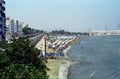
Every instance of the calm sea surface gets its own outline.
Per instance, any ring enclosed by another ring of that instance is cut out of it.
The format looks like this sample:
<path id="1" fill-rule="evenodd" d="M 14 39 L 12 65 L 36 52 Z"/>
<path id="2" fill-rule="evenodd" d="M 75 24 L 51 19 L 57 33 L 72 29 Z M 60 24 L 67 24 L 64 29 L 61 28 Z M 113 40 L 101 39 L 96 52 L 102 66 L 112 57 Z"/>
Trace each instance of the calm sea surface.
<path id="1" fill-rule="evenodd" d="M 73 61 L 78 62 L 78 64 L 72 65 L 69 71 L 69 79 L 120 79 L 120 36 L 111 36 L 107 37 L 88 37 L 80 38 L 82 39 L 69 50 L 68 55 Z"/>

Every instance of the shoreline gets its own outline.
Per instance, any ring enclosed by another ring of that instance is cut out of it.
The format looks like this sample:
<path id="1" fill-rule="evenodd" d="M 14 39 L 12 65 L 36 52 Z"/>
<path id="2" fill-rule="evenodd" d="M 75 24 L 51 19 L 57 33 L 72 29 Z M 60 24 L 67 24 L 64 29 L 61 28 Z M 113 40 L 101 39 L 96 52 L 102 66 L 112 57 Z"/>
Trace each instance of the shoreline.
<path id="1" fill-rule="evenodd" d="M 64 50 L 65 57 L 66 59 L 65 58 L 66 63 L 65 64 L 61 64 L 59 68 L 59 72 L 57 73 L 59 73 L 58 78 L 61 79 L 68 79 L 68 76 L 69 68 L 73 63 L 74 62 L 70 62 L 70 59 L 67 55 L 67 54 L 71 47 L 71 44 L 69 47 Z"/>
<path id="2" fill-rule="evenodd" d="M 78 37 L 76 38 L 69 44 L 67 48 L 63 50 L 64 56 L 65 57 L 59 57 L 55 59 L 48 59 L 48 63 L 46 63 L 46 65 L 49 69 L 49 71 L 47 71 L 47 73 L 49 77 L 49 79 L 68 79 L 69 72 L 69 68 L 74 64 L 75 64 L 75 62 L 71 62 L 70 56 L 69 58 L 68 55 L 67 56 L 69 50 L 71 49 L 72 45 L 76 44 L 80 39 Z M 37 47 L 41 47 L 39 45 L 41 44 L 39 43 Z"/>
<path id="3" fill-rule="evenodd" d="M 67 54 L 71 47 L 71 45 L 69 46 L 63 51 L 65 55 L 65 57 L 61 59 L 62 58 L 58 59 L 48 59 L 47 67 L 51 70 L 47 72 L 49 76 L 49 79 L 67 79 L 69 70 L 69 67 L 74 63 L 70 62 L 70 59 L 67 55 Z"/>
<path id="4" fill-rule="evenodd" d="M 76 44 L 80 39 L 81 38 L 77 38 L 72 42 L 73 43 L 69 46 L 63 51 L 65 55 L 65 59 L 66 63 L 65 64 L 61 64 L 59 68 L 59 73 L 58 78 L 61 79 L 68 79 L 69 73 L 69 69 L 72 65 L 78 63 L 76 62 L 71 61 L 70 57 L 67 56 L 69 55 L 67 55 L 69 50 L 71 49 L 72 45 Z"/>

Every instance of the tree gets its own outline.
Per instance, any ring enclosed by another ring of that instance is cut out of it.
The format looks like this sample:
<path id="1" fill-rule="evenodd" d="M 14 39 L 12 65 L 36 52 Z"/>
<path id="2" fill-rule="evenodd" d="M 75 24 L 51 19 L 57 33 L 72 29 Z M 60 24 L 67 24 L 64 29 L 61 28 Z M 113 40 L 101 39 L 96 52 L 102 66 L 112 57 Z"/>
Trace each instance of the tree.
<path id="1" fill-rule="evenodd" d="M 39 56 L 41 51 L 36 48 L 35 47 L 31 45 L 29 40 L 23 37 L 20 37 L 20 38 L 13 41 L 13 43 L 9 44 L 6 49 L 5 52 L 0 53 L 0 79 L 48 79 L 47 73 L 46 72 L 48 68 L 46 66 L 45 62 L 43 61 L 41 56 Z"/>
<path id="2" fill-rule="evenodd" d="M 2 41 L 1 43 L 0 41 L 0 48 L 6 48 L 6 41 Z"/>
<path id="3" fill-rule="evenodd" d="M 32 30 L 30 27 L 29 28 L 27 24 L 22 30 L 22 31 L 24 35 L 31 34 Z"/>
<path id="4" fill-rule="evenodd" d="M 22 29 L 23 35 L 33 34 L 40 33 L 41 33 L 41 34 L 45 32 L 42 30 L 34 29 L 27 26 L 29 25 L 27 25 Z"/>

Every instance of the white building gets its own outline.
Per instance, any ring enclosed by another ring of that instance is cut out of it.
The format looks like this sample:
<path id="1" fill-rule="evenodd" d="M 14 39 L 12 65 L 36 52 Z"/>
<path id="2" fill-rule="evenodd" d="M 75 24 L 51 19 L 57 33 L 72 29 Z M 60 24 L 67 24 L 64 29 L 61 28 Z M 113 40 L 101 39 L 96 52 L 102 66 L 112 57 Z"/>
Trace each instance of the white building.
<path id="1" fill-rule="evenodd" d="M 16 21 L 16 29 L 19 36 L 23 35 L 22 29 L 23 27 L 23 23 L 18 21 Z"/>
<path id="2" fill-rule="evenodd" d="M 6 41 L 7 41 L 13 37 L 11 37 L 11 33 L 10 22 L 10 18 L 8 16 L 6 19 Z"/>
<path id="3" fill-rule="evenodd" d="M 14 28 L 16 36 L 18 36 L 18 37 L 22 35 L 24 33 L 22 31 L 23 23 L 17 20 L 15 22 L 15 30 Z"/>
<path id="4" fill-rule="evenodd" d="M 9 40 L 10 40 L 14 38 L 15 37 L 19 37 L 23 35 L 22 29 L 23 27 L 23 23 L 17 20 L 12 20 L 14 19 L 10 20 L 10 18 L 9 18 L 7 19 L 6 20 L 7 31 L 6 36 L 7 34 L 6 39 Z"/>
<path id="5" fill-rule="evenodd" d="M 23 30 L 23 26 L 24 27 L 22 22 L 21 21 L 18 29 L 18 31 L 20 36 L 23 35 L 22 28 Z"/>
<path id="6" fill-rule="evenodd" d="M 109 36 L 116 35 L 120 35 L 120 30 L 93 30 L 88 34 L 91 36 Z"/>

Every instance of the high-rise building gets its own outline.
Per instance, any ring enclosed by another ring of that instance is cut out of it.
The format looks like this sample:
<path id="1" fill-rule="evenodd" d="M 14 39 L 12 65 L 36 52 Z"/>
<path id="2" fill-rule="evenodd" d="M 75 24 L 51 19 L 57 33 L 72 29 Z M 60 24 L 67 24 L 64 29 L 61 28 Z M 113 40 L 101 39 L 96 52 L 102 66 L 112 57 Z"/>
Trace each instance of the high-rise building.
<path id="1" fill-rule="evenodd" d="M 15 33 L 17 37 L 18 37 L 22 35 L 22 31 L 23 23 L 17 20 L 15 22 Z"/>
<path id="2" fill-rule="evenodd" d="M 22 36 L 23 32 L 22 31 L 23 26 L 23 22 L 21 22 L 17 20 L 12 20 L 14 19 L 10 20 L 11 19 L 7 20 L 6 21 L 6 25 L 9 27 L 8 30 L 9 31 L 12 38 L 17 37 L 18 37 Z"/>
<path id="3" fill-rule="evenodd" d="M 5 10 L 5 8 L 4 4 L 5 6 L 5 1 L 4 0 L 0 0 L 0 41 L 4 41 L 5 40 L 6 30 L 6 16 L 4 12 Z"/>
<path id="4" fill-rule="evenodd" d="M 11 29 L 10 24 L 11 21 L 9 17 L 6 17 L 6 41 L 8 41 L 12 39 L 11 33 Z"/>
<path id="5" fill-rule="evenodd" d="M 18 20 L 16 20 L 16 32 L 20 32 L 19 31 L 20 24 Z"/>
<path id="6" fill-rule="evenodd" d="M 10 23 L 11 30 L 11 34 L 13 38 L 14 36 L 14 35 L 15 29 L 14 31 L 15 27 L 15 23 L 13 19 L 12 19 Z"/>
<path id="7" fill-rule="evenodd" d="M 19 36 L 23 35 L 22 28 L 23 30 L 23 22 L 20 22 L 19 29 L 18 27 Z"/>
<path id="8" fill-rule="evenodd" d="M 7 27 L 6 32 L 8 33 L 9 31 L 9 34 L 11 29 L 10 28 L 10 18 L 8 16 L 6 19 L 6 29 Z"/>

